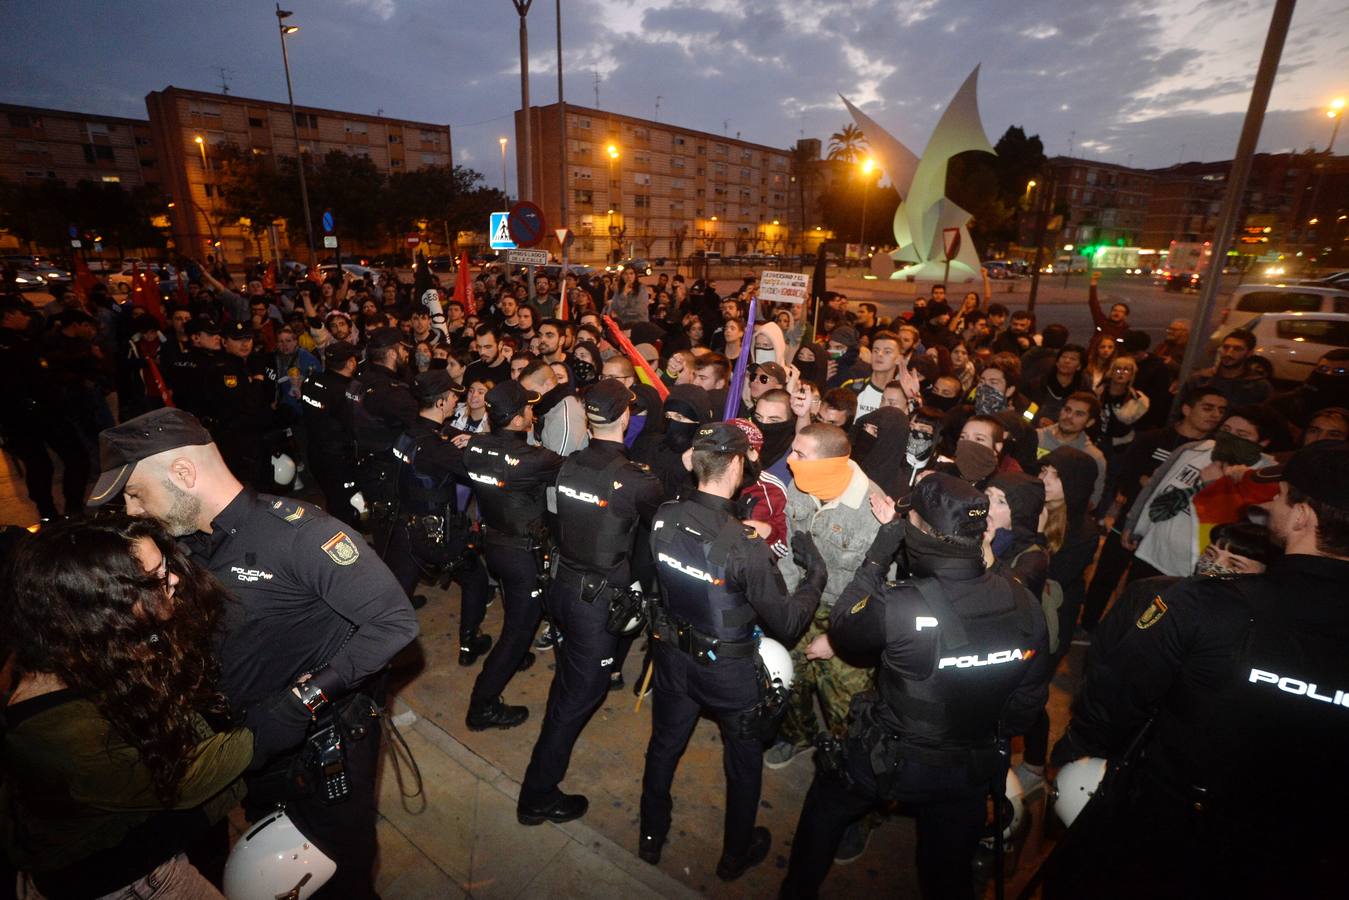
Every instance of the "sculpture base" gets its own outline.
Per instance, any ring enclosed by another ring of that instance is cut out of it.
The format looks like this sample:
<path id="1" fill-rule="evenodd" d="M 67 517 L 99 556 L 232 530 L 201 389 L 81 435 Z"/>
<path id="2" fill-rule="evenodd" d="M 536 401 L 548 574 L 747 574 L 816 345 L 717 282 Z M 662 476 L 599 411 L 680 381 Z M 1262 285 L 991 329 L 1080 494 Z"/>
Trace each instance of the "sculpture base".
<path id="1" fill-rule="evenodd" d="M 909 280 L 937 282 L 965 282 L 978 280 L 980 276 L 978 271 L 967 264 L 958 260 L 954 259 L 950 262 L 949 277 L 947 273 L 947 264 L 943 261 L 927 261 L 915 264 L 906 264 L 892 272 L 889 277 L 892 280 Z"/>

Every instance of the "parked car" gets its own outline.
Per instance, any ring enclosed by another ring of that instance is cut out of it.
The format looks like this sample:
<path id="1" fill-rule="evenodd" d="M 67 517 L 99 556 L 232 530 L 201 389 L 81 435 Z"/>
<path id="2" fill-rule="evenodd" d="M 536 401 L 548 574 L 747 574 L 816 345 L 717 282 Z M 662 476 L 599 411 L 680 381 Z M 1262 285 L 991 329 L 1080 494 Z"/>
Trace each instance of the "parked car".
<path id="1" fill-rule="evenodd" d="M 1269 361 L 1273 365 L 1275 379 L 1284 382 L 1301 382 L 1313 371 L 1318 360 L 1328 351 L 1349 348 L 1349 312 L 1273 312 L 1259 314 L 1245 325 L 1256 337 L 1255 353 Z"/>
<path id="2" fill-rule="evenodd" d="M 376 285 L 380 273 L 374 269 L 354 263 L 343 263 L 341 267 L 343 271 L 348 272 L 358 279 L 364 280 L 368 286 L 372 288 Z M 320 274 L 326 279 L 337 272 L 338 266 L 332 262 L 319 265 Z"/>
<path id="3" fill-rule="evenodd" d="M 1228 333 L 1238 327 L 1248 327 L 1248 323 L 1260 314 L 1301 312 L 1306 313 L 1349 313 L 1349 290 L 1317 285 L 1280 285 L 1250 284 L 1238 287 L 1234 292 L 1230 306 L 1222 310 L 1219 325 L 1213 336 L 1214 341 L 1219 341 Z"/>
<path id="4" fill-rule="evenodd" d="M 632 268 L 636 270 L 639 276 L 648 276 L 653 274 L 653 268 L 651 264 L 648 260 L 642 259 L 630 258 L 617 263 L 612 263 L 606 266 L 606 272 L 616 273 L 628 268 Z"/>

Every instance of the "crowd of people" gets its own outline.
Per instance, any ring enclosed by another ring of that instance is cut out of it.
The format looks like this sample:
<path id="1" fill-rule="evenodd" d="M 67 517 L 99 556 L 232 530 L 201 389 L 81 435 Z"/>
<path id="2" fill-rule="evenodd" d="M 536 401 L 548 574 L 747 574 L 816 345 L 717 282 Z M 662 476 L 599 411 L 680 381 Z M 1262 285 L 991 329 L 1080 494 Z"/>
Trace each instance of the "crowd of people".
<path id="1" fill-rule="evenodd" d="M 919 881 L 926 897 L 973 897 L 975 851 L 1010 763 L 1029 794 L 1061 763 L 1086 755 L 1116 760 L 1144 745 L 1146 780 L 1114 792 L 1122 812 L 1081 846 L 1112 846 L 1109 871 L 1066 853 L 1048 884 L 1060 896 L 1120 896 L 1140 884 L 1318 884 L 1331 842 L 1299 825 L 1265 847 L 1243 830 L 1253 808 L 1334 809 L 1346 788 L 1279 790 L 1253 806 L 1233 757 L 1268 766 L 1278 741 L 1317 737 L 1309 759 L 1342 760 L 1349 618 L 1334 602 L 1349 571 L 1349 350 L 1327 353 L 1302 386 L 1277 391 L 1248 331 L 1228 332 L 1211 367 L 1179 379 L 1190 326 L 1178 318 L 1155 345 L 1121 302 L 1104 309 L 1092 278 L 1088 335 L 992 301 L 987 284 L 956 299 L 936 284 L 892 317 L 834 291 L 805 306 L 758 303 L 752 275 L 730 291 L 676 274 L 531 277 L 493 267 L 452 293 L 423 268 L 413 286 L 388 273 L 372 285 L 350 274 L 278 284 L 272 271 L 236 288 L 217 266 L 192 266 L 165 299 L 69 292 L 39 310 L 18 294 L 0 298 L 0 431 L 45 525 L 13 538 L 0 644 L 7 701 L 0 738 L 9 858 L 33 896 L 100 896 L 140 884 L 181 883 L 180 896 L 215 896 L 225 814 L 241 800 L 254 820 L 280 804 L 339 870 L 320 896 L 373 897 L 375 783 L 389 660 L 415 638 L 423 584 L 459 585 L 458 664 L 481 667 L 464 707 L 469 730 L 517 728 L 532 710 L 505 701 L 512 677 L 552 650 L 558 663 L 516 812 L 523 826 L 579 818 L 589 801 L 561 789 L 575 745 L 636 646 L 646 654 L 634 694 L 651 694 L 652 730 L 642 783 L 638 855 L 658 864 L 676 813 L 670 793 L 677 765 L 700 713 L 719 723 L 727 778 L 721 879 L 733 881 L 768 855 L 772 835 L 755 824 L 763 776 L 814 750 L 816 771 L 791 849 L 782 896 L 814 897 L 833 863 L 855 860 L 895 800 L 917 813 Z M 1049 680 L 1073 645 L 1090 645 L 1086 678 L 1065 737 L 1050 754 Z M 340 785 L 311 766 L 318 736 L 337 733 L 346 747 Z M 1149 823 L 1171 841 L 1163 855 L 1120 839 L 1120 822 Z M 790 688 L 772 682 L 766 638 L 790 651 Z M 493 592 L 503 601 L 500 632 L 482 630 Z M 62 505 L 53 497 L 53 454 L 62 463 Z M 1251 675 L 1214 660 L 1236 654 Z"/>

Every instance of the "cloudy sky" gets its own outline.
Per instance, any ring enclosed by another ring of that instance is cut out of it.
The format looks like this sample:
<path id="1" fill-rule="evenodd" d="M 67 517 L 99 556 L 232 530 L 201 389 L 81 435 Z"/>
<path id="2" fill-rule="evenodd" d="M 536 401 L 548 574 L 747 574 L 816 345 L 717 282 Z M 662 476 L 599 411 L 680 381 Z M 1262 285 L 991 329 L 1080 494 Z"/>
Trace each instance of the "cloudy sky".
<path id="1" fill-rule="evenodd" d="M 600 108 L 635 115 L 666 121 L 782 147 L 802 136 L 825 138 L 848 119 L 837 94 L 844 93 L 919 153 L 941 109 L 974 65 L 982 64 L 979 101 L 991 140 L 1013 123 L 1041 136 L 1050 155 L 1067 153 L 1144 166 L 1167 166 L 1180 160 L 1231 158 L 1273 4 L 1271 0 L 1052 0 L 563 0 L 566 94 L 571 102 L 594 106 L 597 76 Z M 511 113 L 519 104 L 518 18 L 510 0 L 287 0 L 301 31 L 289 43 L 298 103 L 451 124 L 456 158 L 500 182 L 498 136 L 514 137 Z M 259 0 L 46 0 L 6 0 L 0 7 L 0 101 L 145 117 L 144 94 L 168 85 L 218 90 L 221 66 L 235 95 L 284 101 L 285 93 L 273 5 Z M 1344 0 L 1302 0 L 1297 8 L 1260 142 L 1261 150 L 1324 148 L 1330 132 L 1324 104 L 1349 92 L 1349 4 Z M 529 16 L 533 103 L 556 101 L 555 0 L 537 0 Z"/>

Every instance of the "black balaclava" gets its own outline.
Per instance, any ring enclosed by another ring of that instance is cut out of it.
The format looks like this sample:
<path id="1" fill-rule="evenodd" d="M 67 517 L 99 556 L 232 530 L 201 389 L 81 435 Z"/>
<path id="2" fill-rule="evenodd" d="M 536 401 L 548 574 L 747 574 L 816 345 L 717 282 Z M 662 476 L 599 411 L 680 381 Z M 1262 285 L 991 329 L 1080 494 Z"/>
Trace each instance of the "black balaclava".
<path id="1" fill-rule="evenodd" d="M 692 420 L 691 422 L 677 422 L 666 417 L 665 422 L 665 445 L 681 453 L 691 445 L 699 425 L 704 424 L 712 419 L 711 401 L 706 390 L 699 386 L 690 384 L 674 385 L 665 401 L 664 408 L 666 413 L 674 412 Z"/>
<path id="2" fill-rule="evenodd" d="M 869 478 L 889 496 L 899 498 L 905 491 L 904 457 L 909 436 L 909 416 L 897 407 L 883 407 L 859 418 L 851 430 L 852 458 Z M 869 424 L 875 426 L 877 433 L 873 438 L 864 427 Z"/>
<path id="3" fill-rule="evenodd" d="M 796 435 L 796 425 L 794 417 L 787 421 L 779 423 L 761 423 L 756 420 L 755 424 L 763 435 L 764 443 L 760 451 L 760 460 L 764 467 L 772 466 L 780 460 L 789 452 Z"/>

